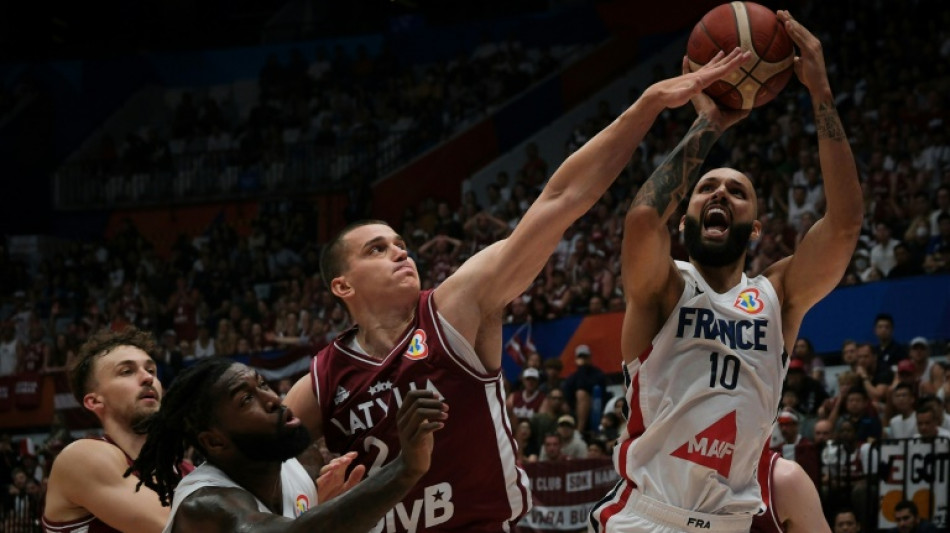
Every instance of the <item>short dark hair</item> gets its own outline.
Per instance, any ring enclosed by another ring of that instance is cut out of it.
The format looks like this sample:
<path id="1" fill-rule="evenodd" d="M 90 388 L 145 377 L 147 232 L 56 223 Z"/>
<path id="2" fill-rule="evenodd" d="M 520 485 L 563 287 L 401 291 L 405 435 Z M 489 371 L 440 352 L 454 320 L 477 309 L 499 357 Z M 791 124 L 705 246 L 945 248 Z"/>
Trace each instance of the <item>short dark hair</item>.
<path id="1" fill-rule="evenodd" d="M 79 348 L 78 355 L 67 370 L 67 376 L 72 392 L 78 403 L 82 406 L 84 396 L 88 393 L 90 377 L 93 373 L 93 367 L 95 360 L 111 352 L 119 346 L 132 346 L 140 349 L 146 353 L 154 360 L 158 361 L 160 352 L 156 342 L 151 333 L 140 330 L 131 325 L 120 331 L 113 331 L 107 327 L 100 330 L 93 335 Z"/>
<path id="2" fill-rule="evenodd" d="M 895 508 L 895 512 L 903 510 L 908 510 L 914 517 L 918 517 L 919 513 L 918 509 L 916 505 L 913 501 L 907 500 L 903 500 L 896 504 Z"/>
<path id="3" fill-rule="evenodd" d="M 389 226 L 388 222 L 372 219 L 367 219 L 354 222 L 346 226 L 331 239 L 322 249 L 320 259 L 320 272 L 322 280 L 328 289 L 331 289 L 331 282 L 343 272 L 346 266 L 345 262 L 344 245 L 343 240 L 348 233 L 357 228 L 362 226 L 379 224 Z"/>
<path id="4" fill-rule="evenodd" d="M 833 519 L 835 519 L 839 516 L 843 514 L 850 514 L 854 517 L 857 522 L 858 520 L 858 516 L 854 509 L 846 506 L 844 507 L 840 507 L 834 514 Z"/>
<path id="5" fill-rule="evenodd" d="M 862 396 L 865 400 L 869 400 L 869 396 L 868 394 L 862 385 L 858 385 L 850 388 L 847 393 L 846 397 L 855 394 Z"/>
<path id="6" fill-rule="evenodd" d="M 916 397 L 916 392 L 915 388 L 908 383 L 900 382 L 894 387 L 893 392 L 895 393 L 899 390 L 905 390 L 905 389 L 909 392 L 912 397 Z"/>
<path id="7" fill-rule="evenodd" d="M 880 313 L 876 315 L 874 323 L 876 324 L 878 322 L 882 320 L 889 322 L 892 326 L 894 324 L 894 320 L 891 314 L 885 313 Z"/>

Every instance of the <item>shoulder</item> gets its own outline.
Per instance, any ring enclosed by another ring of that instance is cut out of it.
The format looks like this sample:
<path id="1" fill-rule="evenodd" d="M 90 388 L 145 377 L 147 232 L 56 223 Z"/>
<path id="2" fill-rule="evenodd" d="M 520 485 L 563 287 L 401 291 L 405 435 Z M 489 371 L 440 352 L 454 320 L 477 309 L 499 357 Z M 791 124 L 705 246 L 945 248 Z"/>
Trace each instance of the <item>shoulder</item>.
<path id="1" fill-rule="evenodd" d="M 120 469 L 124 472 L 128 465 L 125 455 L 117 446 L 105 441 L 93 439 L 79 439 L 66 446 L 59 454 L 53 464 L 53 468 L 60 472 L 101 472 L 104 468 L 113 469 Z"/>

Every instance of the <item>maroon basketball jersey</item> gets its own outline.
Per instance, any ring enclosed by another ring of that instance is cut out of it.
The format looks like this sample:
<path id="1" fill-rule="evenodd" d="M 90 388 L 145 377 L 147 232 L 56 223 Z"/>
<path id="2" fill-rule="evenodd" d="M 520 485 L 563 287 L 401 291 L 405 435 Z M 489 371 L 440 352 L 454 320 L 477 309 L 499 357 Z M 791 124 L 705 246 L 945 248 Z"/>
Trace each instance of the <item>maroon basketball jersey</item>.
<path id="1" fill-rule="evenodd" d="M 754 516 L 750 533 L 784 533 L 785 531 L 775 511 L 773 497 L 773 486 L 774 480 L 773 473 L 775 465 L 781 455 L 766 448 L 763 452 L 759 462 L 757 474 L 758 482 L 761 489 L 763 502 L 767 510 L 761 515 Z"/>
<path id="2" fill-rule="evenodd" d="M 91 514 L 75 520 L 63 522 L 56 522 L 48 520 L 44 515 L 41 519 L 44 533 L 121 533 L 120 531 L 113 528 L 95 516 Z M 190 463 L 181 463 L 178 468 L 182 475 L 186 475 L 195 469 Z M 100 437 L 86 437 L 95 440 L 101 440 L 118 447 L 118 446 L 107 434 Z M 120 449 L 125 457 L 126 463 L 129 467 L 133 464 L 133 460 L 124 450 Z M 134 476 L 138 477 L 138 472 L 133 472 Z"/>
<path id="3" fill-rule="evenodd" d="M 44 515 L 41 520 L 44 533 L 122 533 L 108 525 L 92 514 L 75 520 L 64 522 L 56 522 L 48 520 Z M 107 435 L 100 437 L 88 437 L 94 440 L 99 440 L 107 442 L 118 447 Z M 131 457 L 123 450 L 122 451 L 125 456 L 127 465 L 131 466 L 133 461 Z"/>
<path id="4" fill-rule="evenodd" d="M 414 321 L 388 355 L 382 360 L 370 358 L 348 347 L 356 328 L 342 334 L 314 358 L 311 365 L 311 380 L 322 412 L 323 430 L 328 448 L 335 453 L 359 452 L 355 463 L 365 465 L 370 476 L 399 454 L 396 413 L 408 391 L 423 388 L 432 390 L 450 405 L 449 417 L 444 428 L 434 434 L 435 442 L 430 470 L 400 503 L 385 516 L 373 531 L 379 533 L 463 531 L 493 533 L 512 530 L 512 524 L 527 512 L 531 501 L 528 477 L 516 464 L 515 443 L 507 415 L 500 370 L 486 374 L 475 369 L 452 350 L 436 311 L 431 290 L 420 294 Z"/>
<path id="5" fill-rule="evenodd" d="M 539 412 L 545 398 L 545 394 L 537 390 L 533 394 L 529 394 L 522 390 L 512 392 L 512 410 L 513 414 L 516 419 L 530 419 Z"/>

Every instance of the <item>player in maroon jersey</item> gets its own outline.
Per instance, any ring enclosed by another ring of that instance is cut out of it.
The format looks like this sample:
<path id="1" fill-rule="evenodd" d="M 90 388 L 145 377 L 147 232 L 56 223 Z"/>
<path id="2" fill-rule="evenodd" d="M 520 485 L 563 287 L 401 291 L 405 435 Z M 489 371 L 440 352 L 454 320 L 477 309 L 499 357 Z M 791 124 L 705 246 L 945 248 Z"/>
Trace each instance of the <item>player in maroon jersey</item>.
<path id="1" fill-rule="evenodd" d="M 67 371 L 73 393 L 79 403 L 98 417 L 106 435 L 101 439 L 80 439 L 65 447 L 56 459 L 51 471 L 43 520 L 44 530 L 49 533 L 134 531 L 146 533 L 161 532 L 170 512 L 160 504 L 157 494 L 151 491 L 134 492 L 137 479 L 123 478 L 124 473 L 140 450 L 146 438 L 142 426 L 159 408 L 163 388 L 156 376 L 156 364 L 152 357 L 159 349 L 150 335 L 133 327 L 119 333 L 103 330 L 92 337 L 81 347 L 76 361 Z"/>
<path id="2" fill-rule="evenodd" d="M 345 303 L 356 325 L 315 356 L 310 374 L 296 383 L 285 402 L 306 423 L 315 438 L 324 435 L 331 452 L 357 451 L 370 476 L 399 452 L 394 413 L 409 390 L 422 387 L 434 391 L 452 407 L 452 417 L 436 437 L 431 468 L 410 493 L 378 525 L 374 532 L 461 531 L 474 533 L 507 531 L 531 507 L 527 476 L 517 467 L 511 425 L 505 412 L 505 400 L 500 371 L 503 308 L 526 289 L 542 269 L 568 227 L 596 203 L 623 168 L 660 112 L 669 107 L 679 107 L 715 80 L 735 71 L 748 56 L 737 49 L 727 56 L 720 55 L 703 69 L 651 85 L 621 116 L 569 157 L 557 170 L 511 234 L 474 255 L 433 291 L 421 291 L 416 265 L 408 255 L 405 240 L 383 221 L 365 221 L 350 225 L 325 246 L 321 260 L 321 275 L 333 294 Z"/>

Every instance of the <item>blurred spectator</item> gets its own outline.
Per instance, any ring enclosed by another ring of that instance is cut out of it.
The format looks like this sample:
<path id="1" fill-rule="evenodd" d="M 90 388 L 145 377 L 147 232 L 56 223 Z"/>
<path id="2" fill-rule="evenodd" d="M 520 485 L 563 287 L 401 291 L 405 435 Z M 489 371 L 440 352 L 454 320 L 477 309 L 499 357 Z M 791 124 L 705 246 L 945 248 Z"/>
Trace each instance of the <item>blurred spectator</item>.
<path id="1" fill-rule="evenodd" d="M 821 384 L 805 372 L 805 362 L 801 359 L 793 357 L 789 363 L 785 383 L 785 388 L 794 391 L 798 397 L 798 408 L 801 413 L 809 417 L 813 417 L 817 416 L 819 407 L 829 397 Z"/>
<path id="2" fill-rule="evenodd" d="M 862 386 L 872 400 L 876 402 L 883 402 L 886 397 L 887 388 L 894 380 L 895 376 L 888 365 L 879 362 L 879 358 L 870 344 L 866 343 L 859 343 L 856 348 L 857 368 L 857 374 L 861 380 Z"/>
<path id="3" fill-rule="evenodd" d="M 214 339 L 210 337 L 210 330 L 206 324 L 201 324 L 198 329 L 198 335 L 193 345 L 193 359 L 199 359 L 216 355 Z"/>
<path id="4" fill-rule="evenodd" d="M 568 459 L 561 449 L 561 439 L 557 433 L 550 433 L 545 436 L 539 459 L 541 461 L 560 461 Z"/>
<path id="5" fill-rule="evenodd" d="M 563 369 L 563 364 L 560 358 L 549 358 L 544 361 L 542 367 L 543 379 L 539 386 L 540 390 L 549 396 L 553 391 L 561 389 L 563 380 L 561 376 Z"/>
<path id="6" fill-rule="evenodd" d="M 17 373 L 36 373 L 41 371 L 46 365 L 49 359 L 51 348 L 44 338 L 45 333 L 42 324 L 38 322 L 35 322 L 29 326 L 29 340 L 20 353 L 20 358 L 17 365 Z"/>
<path id="7" fill-rule="evenodd" d="M 13 323 L 7 320 L 0 322 L 0 376 L 7 376 L 15 373 L 19 362 L 22 357 L 21 353 L 23 348 L 16 336 Z"/>
<path id="8" fill-rule="evenodd" d="M 945 184 L 938 187 L 936 191 L 936 206 L 929 215 L 930 231 L 931 236 L 940 234 L 940 220 L 943 215 L 950 216 L 950 185 Z"/>
<path id="9" fill-rule="evenodd" d="M 893 367 L 899 361 L 907 358 L 907 349 L 893 339 L 894 323 L 893 317 L 889 314 L 885 313 L 881 313 L 876 316 L 874 324 L 874 333 L 879 342 L 875 349 L 878 366 Z"/>
<path id="10" fill-rule="evenodd" d="M 815 423 L 814 430 L 814 437 L 813 441 L 815 446 L 819 453 L 821 453 L 825 447 L 832 438 L 833 434 L 833 426 L 830 420 L 826 419 L 820 419 Z"/>
<path id="11" fill-rule="evenodd" d="M 892 238 L 892 231 L 890 226 L 884 222 L 877 222 L 874 227 L 874 244 L 870 250 L 870 267 L 876 269 L 884 277 L 888 276 L 892 268 L 896 265 L 895 248 L 900 242 Z"/>
<path id="12" fill-rule="evenodd" d="M 937 230 L 931 240 L 927 247 L 924 265 L 924 269 L 928 274 L 950 272 L 950 214 L 945 213 L 941 213 L 937 220 Z"/>
<path id="13" fill-rule="evenodd" d="M 891 403 L 894 414 L 889 420 L 887 424 L 886 433 L 889 438 L 899 439 L 912 437 L 918 432 L 915 405 L 917 396 L 912 386 L 905 383 L 901 383 L 896 386 L 891 396 Z"/>
<path id="14" fill-rule="evenodd" d="M 515 426 L 514 436 L 517 443 L 517 452 L 519 456 L 519 465 L 529 462 L 536 462 L 538 459 L 539 449 L 533 437 L 532 428 L 530 421 L 526 419 L 517 419 Z"/>
<path id="15" fill-rule="evenodd" d="M 940 426 L 933 409 L 930 405 L 922 404 L 917 407 L 915 412 L 916 418 L 917 433 L 912 436 L 925 439 L 931 439 L 938 437 L 950 438 L 950 430 Z"/>
<path id="16" fill-rule="evenodd" d="M 915 262 L 914 258 L 909 248 L 906 244 L 900 242 L 894 246 L 894 253 L 895 263 L 893 267 L 886 277 L 889 279 L 894 279 L 921 275 L 925 274 L 921 262 Z"/>
<path id="17" fill-rule="evenodd" d="M 569 415 L 562 415 L 557 422 L 557 427 L 554 435 L 558 437 L 559 442 L 557 447 L 558 455 L 561 459 L 582 459 L 587 457 L 587 445 L 576 428 L 575 419 Z M 539 460 L 551 460 L 552 453 L 548 448 L 549 436 L 545 438 L 545 445 Z"/>
<path id="18" fill-rule="evenodd" d="M 930 343 L 925 337 L 919 336 L 914 338 L 909 342 L 908 359 L 913 365 L 912 373 L 918 384 L 921 395 L 933 395 L 940 389 L 944 382 L 946 373 L 945 368 L 930 358 Z"/>
<path id="19" fill-rule="evenodd" d="M 587 458 L 592 459 L 596 458 L 609 459 L 611 456 L 609 452 L 610 447 L 609 444 L 601 440 L 592 440 L 588 445 L 588 453 Z"/>
<path id="20" fill-rule="evenodd" d="M 815 353 L 811 341 L 805 338 L 799 337 L 794 344 L 792 357 L 800 359 L 804 362 L 804 371 L 810 376 L 821 384 L 824 384 L 825 378 L 825 365 L 823 360 Z"/>
<path id="21" fill-rule="evenodd" d="M 871 406 L 867 392 L 860 387 L 850 389 L 846 394 L 843 406 L 839 403 L 829 418 L 835 424 L 836 432 L 839 432 L 843 424 L 848 423 L 854 428 L 856 439 L 860 442 L 866 442 L 870 440 L 879 440 L 883 432 L 881 420 Z"/>
<path id="22" fill-rule="evenodd" d="M 851 508 L 847 507 L 845 508 L 839 508 L 835 513 L 833 519 L 833 533 L 861 533 L 863 529 L 854 511 Z"/>
<path id="23" fill-rule="evenodd" d="M 591 363 L 591 352 L 588 345 L 578 345 L 575 349 L 575 360 L 577 367 L 574 373 L 568 376 L 561 386 L 565 399 L 571 410 L 577 416 L 578 426 L 582 431 L 587 431 L 591 420 L 591 409 L 593 405 L 592 401 L 594 396 L 599 393 L 604 401 L 603 396 L 606 392 L 606 377 L 602 370 Z M 599 422 L 599 414 L 595 422 Z"/>
<path id="24" fill-rule="evenodd" d="M 521 375 L 521 381 L 522 389 L 514 391 L 508 395 L 507 402 L 509 413 L 513 415 L 511 419 L 531 419 L 536 413 L 540 412 L 541 406 L 545 399 L 545 394 L 539 391 L 539 385 L 540 375 L 537 368 L 528 367 L 524 369 Z"/>
<path id="25" fill-rule="evenodd" d="M 894 511 L 894 521 L 897 525 L 895 528 L 886 530 L 886 533 L 938 533 L 936 526 L 928 521 L 920 518 L 917 506 L 913 501 L 908 500 L 904 500 L 896 504 Z"/>

